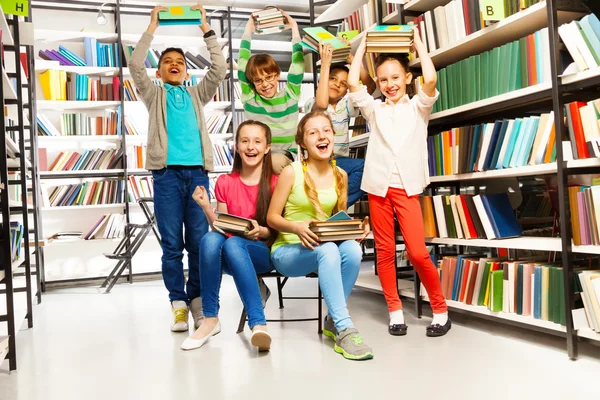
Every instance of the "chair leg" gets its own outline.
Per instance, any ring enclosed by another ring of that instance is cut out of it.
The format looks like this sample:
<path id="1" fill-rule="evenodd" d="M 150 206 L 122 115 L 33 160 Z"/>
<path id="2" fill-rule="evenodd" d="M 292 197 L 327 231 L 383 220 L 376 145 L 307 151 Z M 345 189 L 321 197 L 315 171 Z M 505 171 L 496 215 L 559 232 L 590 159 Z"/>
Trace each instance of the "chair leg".
<path id="1" fill-rule="evenodd" d="M 277 283 L 278 295 L 279 305 L 279 309 L 283 309 L 284 308 L 283 301 L 283 296 L 282 291 L 283 287 L 282 282 L 280 277 L 277 277 Z"/>
<path id="2" fill-rule="evenodd" d="M 236 333 L 240 333 L 243 332 L 245 325 L 247 315 L 244 307 L 243 309 L 240 318 L 240 319 L 237 331 Z"/>
<path id="3" fill-rule="evenodd" d="M 322 295 L 319 283 L 318 285 L 318 334 L 322 334 L 323 330 L 322 329 L 323 320 L 322 309 Z"/>

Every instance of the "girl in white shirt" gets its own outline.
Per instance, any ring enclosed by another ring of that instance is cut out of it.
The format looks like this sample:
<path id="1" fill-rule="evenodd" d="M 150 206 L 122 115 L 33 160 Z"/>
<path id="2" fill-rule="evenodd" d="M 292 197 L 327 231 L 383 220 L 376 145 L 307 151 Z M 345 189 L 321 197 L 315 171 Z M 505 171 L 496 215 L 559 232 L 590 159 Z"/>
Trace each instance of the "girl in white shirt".
<path id="1" fill-rule="evenodd" d="M 369 124 L 371 132 L 366 157 L 361 189 L 369 194 L 370 211 L 377 253 L 378 274 L 390 313 L 389 333 L 398 336 L 407 334 L 407 330 L 397 289 L 395 264 L 394 211 L 398 220 L 409 258 L 424 285 L 429 297 L 434 317 L 431 325 L 426 329 L 427 336 L 444 336 L 451 326 L 438 274 L 425 245 L 423 220 L 418 196 L 429 183 L 427 156 L 427 125 L 433 106 L 439 95 L 436 89 L 437 76 L 435 68 L 415 27 L 414 36 L 414 47 L 420 59 L 424 82 L 419 93 L 411 99 L 405 92 L 413 77 L 408 67 L 408 57 L 404 54 L 380 54 L 375 63 L 376 81 L 386 101 L 375 100 L 359 82 L 360 70 L 366 47 L 366 35 L 358 48 L 351 66 L 348 78 L 351 99 Z"/>

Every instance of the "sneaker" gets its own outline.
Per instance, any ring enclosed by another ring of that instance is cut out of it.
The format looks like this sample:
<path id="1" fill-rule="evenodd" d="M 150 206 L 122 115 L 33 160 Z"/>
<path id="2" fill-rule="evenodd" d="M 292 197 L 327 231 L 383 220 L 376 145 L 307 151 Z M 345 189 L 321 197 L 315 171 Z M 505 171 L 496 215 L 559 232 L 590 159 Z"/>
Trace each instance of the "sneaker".
<path id="1" fill-rule="evenodd" d="M 371 348 L 363 342 L 363 339 L 356 328 L 348 328 L 338 334 L 334 348 L 334 350 L 338 353 L 342 354 L 346 359 L 355 360 L 363 360 L 372 359 L 374 356 Z"/>
<path id="2" fill-rule="evenodd" d="M 188 307 L 185 301 L 172 301 L 172 310 L 174 318 L 174 321 L 171 327 L 171 332 L 186 332 L 189 330 L 188 321 Z"/>
<path id="3" fill-rule="evenodd" d="M 262 278 L 258 278 L 259 289 L 260 293 L 262 302 L 263 310 L 266 306 L 266 303 L 272 293 Z"/>
<path id="4" fill-rule="evenodd" d="M 334 340 L 336 340 L 337 332 L 333 320 L 330 316 L 326 316 L 324 320 L 323 333 L 326 336 Z"/>
<path id="5" fill-rule="evenodd" d="M 198 329 L 200 325 L 201 325 L 204 318 L 204 315 L 202 309 L 202 299 L 201 297 L 197 297 L 192 300 L 190 304 L 190 309 L 194 322 L 195 329 Z"/>

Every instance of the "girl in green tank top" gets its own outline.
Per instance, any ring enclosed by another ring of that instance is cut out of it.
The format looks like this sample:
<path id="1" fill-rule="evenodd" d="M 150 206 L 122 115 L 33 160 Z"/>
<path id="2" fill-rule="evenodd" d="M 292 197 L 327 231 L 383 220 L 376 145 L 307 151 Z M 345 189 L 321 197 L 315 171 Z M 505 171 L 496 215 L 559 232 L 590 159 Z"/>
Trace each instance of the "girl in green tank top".
<path id="1" fill-rule="evenodd" d="M 310 229 L 310 223 L 317 220 L 326 220 L 334 213 L 346 209 L 348 180 L 346 173 L 337 167 L 333 156 L 334 144 L 334 129 L 330 119 L 324 112 L 312 112 L 305 115 L 299 123 L 295 139 L 301 160 L 291 164 L 282 171 L 272 197 L 267 217 L 267 223 L 279 233 L 272 247 L 272 258 L 275 268 L 282 274 L 288 276 L 303 276 L 313 272 L 318 272 L 320 286 L 329 311 L 324 324 L 323 333 L 336 341 L 334 349 L 348 359 L 357 360 L 369 359 L 373 357 L 372 349 L 364 343 L 361 336 L 351 320 L 346 304 L 347 299 L 358 276 L 362 255 L 362 251 L 358 242 L 354 240 L 320 243 L 318 238 Z M 363 225 L 364 237 L 371 231 L 367 218 Z"/>

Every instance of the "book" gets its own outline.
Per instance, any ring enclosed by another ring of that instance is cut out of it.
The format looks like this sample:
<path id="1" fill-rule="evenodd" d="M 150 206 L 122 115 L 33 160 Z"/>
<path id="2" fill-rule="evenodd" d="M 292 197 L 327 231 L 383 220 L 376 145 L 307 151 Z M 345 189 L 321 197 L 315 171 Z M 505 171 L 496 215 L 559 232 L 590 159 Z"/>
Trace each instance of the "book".
<path id="1" fill-rule="evenodd" d="M 302 29 L 305 33 L 301 43 L 303 46 L 314 52 L 319 52 L 319 44 L 330 44 L 333 48 L 332 62 L 341 62 L 345 61 L 350 53 L 350 46 L 347 45 L 328 31 L 322 27 L 308 27 Z"/>
<path id="2" fill-rule="evenodd" d="M 213 223 L 214 228 L 226 233 L 237 235 L 243 235 L 247 233 L 252 230 L 254 226 L 252 220 L 245 218 L 226 213 L 220 212 L 216 212 L 217 218 Z"/>
<path id="3" fill-rule="evenodd" d="M 282 13 L 278 8 L 274 7 L 271 7 L 255 12 L 254 11 L 251 15 L 254 20 L 255 27 L 257 34 L 268 34 L 281 32 L 285 27 L 286 22 L 285 18 Z"/>
<path id="4" fill-rule="evenodd" d="M 202 25 L 202 15 L 200 10 L 192 10 L 190 6 L 171 6 L 165 11 L 160 11 L 158 14 L 159 25 Z"/>
<path id="5" fill-rule="evenodd" d="M 414 25 L 376 25 L 367 31 L 366 36 L 366 49 L 367 53 L 409 53 L 413 42 L 413 33 Z"/>
<path id="6" fill-rule="evenodd" d="M 318 236 L 321 241 L 328 241 L 351 240 L 362 238 L 364 232 L 362 227 L 363 221 L 359 219 L 352 219 L 346 212 L 342 210 L 325 221 L 313 222 L 310 225 L 310 229 Z"/>

